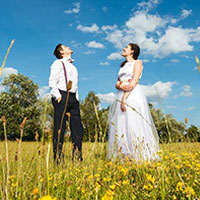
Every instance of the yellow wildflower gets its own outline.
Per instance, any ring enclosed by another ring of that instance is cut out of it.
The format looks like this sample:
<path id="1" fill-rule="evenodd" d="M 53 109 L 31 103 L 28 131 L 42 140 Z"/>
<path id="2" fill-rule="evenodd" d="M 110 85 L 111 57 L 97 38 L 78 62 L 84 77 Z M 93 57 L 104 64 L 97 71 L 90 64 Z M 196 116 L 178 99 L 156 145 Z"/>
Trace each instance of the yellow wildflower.
<path id="1" fill-rule="evenodd" d="M 155 182 L 155 178 L 151 176 L 153 175 L 150 174 L 146 174 L 147 181 L 148 179 L 151 183 L 152 182 L 153 185 Z"/>
<path id="2" fill-rule="evenodd" d="M 41 197 L 43 198 L 39 200 L 56 200 L 56 198 L 53 198 L 49 195 L 43 197 Z"/>
<path id="3" fill-rule="evenodd" d="M 110 189 L 113 190 L 114 190 L 116 186 L 113 184 L 114 185 L 110 185 Z"/>
<path id="4" fill-rule="evenodd" d="M 176 187 L 176 191 L 180 191 L 178 190 L 183 191 L 183 183 L 182 182 L 178 182 L 177 186 Z"/>
<path id="5" fill-rule="evenodd" d="M 128 185 L 130 183 L 129 180 L 123 180 L 123 185 Z"/>

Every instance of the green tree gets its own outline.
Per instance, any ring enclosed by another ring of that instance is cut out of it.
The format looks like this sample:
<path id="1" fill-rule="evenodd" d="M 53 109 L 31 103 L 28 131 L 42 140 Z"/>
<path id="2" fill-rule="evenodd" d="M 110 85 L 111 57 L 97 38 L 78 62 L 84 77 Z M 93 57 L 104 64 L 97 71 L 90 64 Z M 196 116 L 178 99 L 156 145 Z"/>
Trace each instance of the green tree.
<path id="1" fill-rule="evenodd" d="M 39 120 L 40 113 L 36 103 L 37 103 L 38 99 L 38 85 L 34 83 L 28 77 L 21 74 L 11 74 L 3 79 L 2 85 L 6 87 L 6 92 L 0 92 L 0 116 L 5 116 L 7 120 L 7 131 L 9 139 L 14 139 L 19 137 L 19 127 L 25 116 L 27 119 L 24 129 L 24 135 L 23 140 L 33 140 L 35 135 L 35 131 L 40 131 Z M 3 128 L 4 127 L 0 126 L 1 139 L 3 136 Z"/>
<path id="2" fill-rule="evenodd" d="M 89 141 L 89 140 L 94 141 L 95 139 L 95 134 L 98 133 L 98 124 L 94 109 L 94 103 L 98 112 L 99 110 L 99 106 L 100 102 L 99 98 L 95 95 L 95 93 L 91 91 L 92 92 L 89 92 L 84 101 L 85 102 L 82 102 L 80 106 L 81 112 L 81 117 L 84 130 L 84 140 Z"/>
<path id="3" fill-rule="evenodd" d="M 158 133 L 159 134 L 160 142 L 174 142 L 183 141 L 184 139 L 185 128 L 185 124 L 183 122 L 179 122 L 170 114 L 165 115 L 160 109 L 154 109 L 150 103 L 150 108 L 153 119 Z"/>
<path id="4" fill-rule="evenodd" d="M 186 134 L 185 136 L 187 140 L 189 140 L 193 142 L 195 142 L 199 141 L 200 143 L 200 132 L 199 128 L 194 125 L 189 125 L 191 126 L 187 129 Z"/>

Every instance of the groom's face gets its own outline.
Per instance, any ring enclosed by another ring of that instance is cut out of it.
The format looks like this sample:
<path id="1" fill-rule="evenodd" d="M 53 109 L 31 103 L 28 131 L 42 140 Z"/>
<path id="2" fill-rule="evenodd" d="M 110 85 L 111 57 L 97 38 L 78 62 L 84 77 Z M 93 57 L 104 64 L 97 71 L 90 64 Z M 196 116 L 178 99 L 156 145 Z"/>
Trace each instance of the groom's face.
<path id="1" fill-rule="evenodd" d="M 65 55 L 69 55 L 73 54 L 73 51 L 70 49 L 71 48 L 64 45 L 62 45 L 62 47 L 63 51 L 61 53 Z"/>

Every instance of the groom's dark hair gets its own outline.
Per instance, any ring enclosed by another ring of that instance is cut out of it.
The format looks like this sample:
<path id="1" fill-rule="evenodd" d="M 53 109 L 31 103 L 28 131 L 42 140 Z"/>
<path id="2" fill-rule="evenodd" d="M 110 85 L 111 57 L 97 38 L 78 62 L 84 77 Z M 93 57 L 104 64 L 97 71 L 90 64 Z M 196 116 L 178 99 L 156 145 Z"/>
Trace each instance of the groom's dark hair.
<path id="1" fill-rule="evenodd" d="M 62 45 L 60 42 L 56 47 L 54 51 L 54 56 L 55 54 L 56 58 L 60 59 L 63 58 L 61 53 L 60 53 L 63 49 L 62 50 Z"/>

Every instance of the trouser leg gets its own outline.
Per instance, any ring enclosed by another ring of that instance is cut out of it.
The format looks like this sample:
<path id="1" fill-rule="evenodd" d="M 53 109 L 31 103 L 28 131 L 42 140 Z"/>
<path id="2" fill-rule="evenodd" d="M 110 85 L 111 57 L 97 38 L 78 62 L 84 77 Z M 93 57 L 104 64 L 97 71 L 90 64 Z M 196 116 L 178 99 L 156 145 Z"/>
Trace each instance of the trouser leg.
<path id="1" fill-rule="evenodd" d="M 55 161 L 58 157 L 59 159 L 61 158 L 63 143 L 64 139 L 64 135 L 66 127 L 66 120 L 67 116 L 64 114 L 63 116 L 64 109 L 64 105 L 65 99 L 62 95 L 62 100 L 59 104 L 53 97 L 52 99 L 52 103 L 54 107 L 54 125 L 53 142 L 53 147 L 54 159 Z M 61 121 L 62 123 L 62 129 L 61 126 Z M 59 131 L 60 129 L 61 127 L 61 131 Z"/>
<path id="2" fill-rule="evenodd" d="M 80 114 L 80 110 L 78 101 L 76 101 L 76 103 L 72 105 L 72 106 L 70 110 L 71 117 L 70 122 L 71 135 L 72 139 L 73 147 L 72 154 L 72 158 L 73 160 L 76 155 L 75 154 L 76 151 L 78 159 L 82 160 L 82 145 L 83 131 L 83 127 L 81 121 Z"/>

